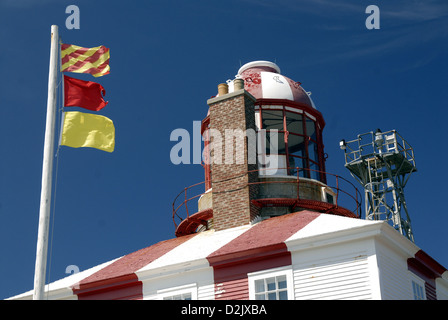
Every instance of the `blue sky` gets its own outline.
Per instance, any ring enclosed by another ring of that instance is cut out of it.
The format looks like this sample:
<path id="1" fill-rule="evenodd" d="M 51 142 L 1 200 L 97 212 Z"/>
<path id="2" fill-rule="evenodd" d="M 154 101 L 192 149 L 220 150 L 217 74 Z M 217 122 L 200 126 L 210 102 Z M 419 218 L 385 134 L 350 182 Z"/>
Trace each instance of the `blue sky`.
<path id="1" fill-rule="evenodd" d="M 112 1 L 0 0 L 0 147 L 0 299 L 32 289 L 33 285 L 46 110 L 50 30 L 52 24 L 58 25 L 62 42 L 87 47 L 103 45 L 111 49 L 111 74 L 97 79 L 89 75 L 69 74 L 76 78 L 95 81 L 104 86 L 109 105 L 98 113 L 113 119 L 116 129 L 116 149 L 112 154 L 88 148 L 76 149 L 61 147 L 59 154 L 51 250 L 50 281 L 64 278 L 67 265 L 76 265 L 82 270 L 175 236 L 170 207 L 173 199 L 184 187 L 205 180 L 201 165 L 173 165 L 170 160 L 170 151 L 176 142 L 170 141 L 170 132 L 179 127 L 192 132 L 193 122 L 202 120 L 207 112 L 206 100 L 217 93 L 217 84 L 234 77 L 242 64 L 255 60 L 276 61 L 284 75 L 302 83 L 325 118 L 324 140 L 328 171 L 354 181 L 344 167 L 344 156 L 338 144 L 341 139 L 351 140 L 359 134 L 380 128 L 384 131 L 395 129 L 414 147 L 418 171 L 412 175 L 405 189 L 416 244 L 443 265 L 448 268 L 446 196 L 447 169 L 444 162 L 448 155 L 446 145 L 448 108 L 448 3 L 444 1 L 332 1 L 328 0 L 280 1 Z M 80 9 L 80 30 L 65 29 L 65 7 L 75 3 Z M 371 4 L 377 4 L 381 13 L 380 30 L 367 30 L 365 8 Z"/>

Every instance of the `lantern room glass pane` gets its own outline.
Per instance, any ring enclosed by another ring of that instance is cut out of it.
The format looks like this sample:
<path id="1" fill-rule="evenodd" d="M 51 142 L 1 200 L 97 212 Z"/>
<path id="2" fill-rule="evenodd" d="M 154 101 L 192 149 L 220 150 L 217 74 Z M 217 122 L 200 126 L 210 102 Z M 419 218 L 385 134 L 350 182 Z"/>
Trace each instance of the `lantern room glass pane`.
<path id="1" fill-rule="evenodd" d="M 314 172 L 308 169 L 322 170 L 319 152 L 323 152 L 321 148 L 318 144 L 318 139 L 320 135 L 316 130 L 320 130 L 314 118 L 304 112 L 300 113 L 295 112 L 285 106 L 274 106 L 260 106 L 260 110 L 256 117 L 257 122 L 262 126 L 257 125 L 257 129 L 265 129 L 266 138 L 262 137 L 262 143 L 258 145 L 258 154 L 275 155 L 281 155 L 285 158 L 279 159 L 279 169 L 281 164 L 282 171 L 275 173 L 277 175 L 291 175 L 316 179 L 320 180 L 322 175 L 318 172 Z M 278 146 L 277 151 L 273 145 L 275 141 Z"/>
<path id="2" fill-rule="evenodd" d="M 269 131 L 267 132 L 266 133 L 266 154 L 285 154 L 286 152 L 286 147 L 284 137 L 285 134 L 282 132 Z M 275 146 L 275 143 L 277 143 L 277 146 Z"/>
<path id="3" fill-rule="evenodd" d="M 290 112 L 286 112 L 286 126 L 287 130 L 291 133 L 302 134 L 304 134 L 303 129 L 303 115 L 301 114 Z"/>
<path id="4" fill-rule="evenodd" d="M 311 170 L 309 170 L 310 178 L 317 180 L 320 180 L 320 175 L 319 168 L 318 164 L 313 162 L 314 161 L 309 161 Z"/>
<path id="5" fill-rule="evenodd" d="M 289 166 L 288 175 L 303 177 L 307 177 L 307 170 L 303 169 L 307 167 L 306 160 L 305 158 L 295 157 L 290 155 L 289 158 Z"/>
<path id="6" fill-rule="evenodd" d="M 297 175 L 297 168 L 302 168 L 306 167 L 306 162 L 303 161 L 306 156 L 306 152 L 305 137 L 303 136 L 292 134 L 288 134 L 288 141 L 289 165 L 288 163 L 289 171 L 289 175 Z M 300 175 L 303 176 L 303 170 Z"/>
<path id="7" fill-rule="evenodd" d="M 317 143 L 313 142 L 315 141 L 310 140 L 308 143 L 308 149 L 309 159 L 315 162 L 319 163 L 319 156 Z"/>
<path id="8" fill-rule="evenodd" d="M 315 121 L 309 118 L 306 118 L 306 132 L 307 136 L 314 140 L 314 141 L 318 141 L 317 140 L 316 130 Z"/>
<path id="9" fill-rule="evenodd" d="M 283 111 L 281 110 L 267 110 L 263 109 L 262 112 L 262 128 L 268 130 L 276 129 L 280 131 L 284 131 L 283 122 Z"/>
<path id="10" fill-rule="evenodd" d="M 293 134 L 289 134 L 288 137 L 288 150 L 290 155 L 293 155 L 303 157 L 305 156 L 305 140 L 304 136 L 301 136 Z"/>

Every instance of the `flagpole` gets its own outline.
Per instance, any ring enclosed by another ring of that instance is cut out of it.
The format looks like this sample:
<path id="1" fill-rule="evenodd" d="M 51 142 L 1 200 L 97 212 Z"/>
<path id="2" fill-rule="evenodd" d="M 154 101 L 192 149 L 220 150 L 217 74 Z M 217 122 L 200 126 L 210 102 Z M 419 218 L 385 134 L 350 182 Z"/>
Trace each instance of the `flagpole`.
<path id="1" fill-rule="evenodd" d="M 54 155 L 55 133 L 56 101 L 58 67 L 59 43 L 58 26 L 52 24 L 51 29 L 51 42 L 48 87 L 47 110 L 44 149 L 43 158 L 41 194 L 38 233 L 36 255 L 33 300 L 42 300 L 44 295 L 48 245 L 51 199 L 53 162 Z"/>

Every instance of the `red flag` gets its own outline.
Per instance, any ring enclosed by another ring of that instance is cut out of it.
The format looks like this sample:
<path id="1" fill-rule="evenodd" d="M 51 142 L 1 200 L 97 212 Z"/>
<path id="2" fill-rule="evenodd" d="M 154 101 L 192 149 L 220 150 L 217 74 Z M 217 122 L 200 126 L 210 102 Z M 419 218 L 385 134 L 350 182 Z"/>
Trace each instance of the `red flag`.
<path id="1" fill-rule="evenodd" d="M 64 95 L 65 99 L 64 104 L 65 107 L 75 106 L 84 108 L 90 110 L 94 111 L 98 111 L 105 107 L 109 103 L 105 101 L 103 97 L 106 92 L 104 88 L 100 84 L 90 81 L 85 81 L 69 77 L 64 74 Z"/>

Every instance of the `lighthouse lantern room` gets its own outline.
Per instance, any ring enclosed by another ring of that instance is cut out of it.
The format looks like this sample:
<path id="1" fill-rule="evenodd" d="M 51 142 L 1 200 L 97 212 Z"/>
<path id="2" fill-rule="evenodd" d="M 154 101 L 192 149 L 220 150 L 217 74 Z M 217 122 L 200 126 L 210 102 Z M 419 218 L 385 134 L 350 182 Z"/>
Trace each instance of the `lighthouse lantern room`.
<path id="1" fill-rule="evenodd" d="M 306 91 L 300 83 L 281 74 L 280 69 L 276 64 L 268 61 L 255 61 L 246 64 L 241 67 L 234 79 L 218 85 L 218 95 L 208 100 L 209 110 L 206 118 L 202 121 L 201 132 L 204 138 L 204 159 L 205 179 L 202 193 L 194 195 L 188 187 L 178 195 L 173 204 L 173 219 L 176 226 L 176 235 L 180 236 L 210 229 L 226 228 L 306 209 L 359 218 L 361 196 L 353 184 L 342 177 L 325 172 L 325 156 L 322 134 L 325 124 L 323 116 L 317 109 L 311 98 L 311 93 Z M 191 215 L 192 206 L 189 202 L 193 199 L 198 199 L 198 210 Z M 238 212 L 230 218 L 228 212 L 234 210 Z M 223 214 L 227 217 L 221 220 Z"/>

